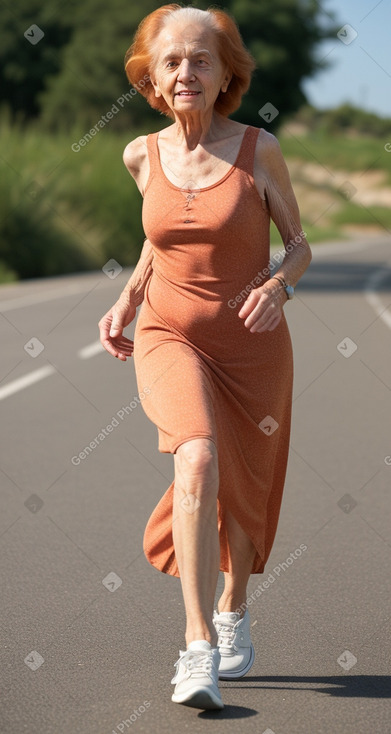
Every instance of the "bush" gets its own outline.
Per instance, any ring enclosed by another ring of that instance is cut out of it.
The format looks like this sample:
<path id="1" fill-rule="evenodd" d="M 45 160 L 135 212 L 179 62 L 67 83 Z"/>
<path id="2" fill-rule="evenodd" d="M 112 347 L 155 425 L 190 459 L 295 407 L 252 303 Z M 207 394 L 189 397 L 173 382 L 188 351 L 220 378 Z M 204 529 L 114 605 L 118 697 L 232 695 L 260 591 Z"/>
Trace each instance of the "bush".
<path id="1" fill-rule="evenodd" d="M 137 263 L 144 237 L 141 218 L 142 197 L 122 161 L 122 153 L 126 144 L 135 134 L 120 137 L 106 128 L 77 153 L 72 151 L 71 145 L 82 137 L 85 131 L 75 130 L 70 134 L 47 135 L 32 125 L 28 129 L 4 121 L 0 131 L 4 150 L 0 175 L 0 260 L 3 264 L 0 274 L 0 279 L 41 277 L 102 267 L 113 256 L 123 267 Z"/>

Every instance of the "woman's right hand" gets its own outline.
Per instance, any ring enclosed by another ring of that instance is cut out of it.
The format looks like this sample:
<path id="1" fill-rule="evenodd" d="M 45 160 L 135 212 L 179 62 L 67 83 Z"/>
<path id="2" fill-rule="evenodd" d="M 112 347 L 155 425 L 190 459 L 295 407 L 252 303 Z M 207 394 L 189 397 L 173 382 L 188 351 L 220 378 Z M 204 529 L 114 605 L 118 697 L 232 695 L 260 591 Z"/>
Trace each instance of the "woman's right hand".
<path id="1" fill-rule="evenodd" d="M 102 345 L 112 356 L 116 357 L 122 361 L 133 355 L 134 342 L 123 336 L 123 329 L 131 323 L 136 315 L 136 306 L 131 295 L 122 295 L 114 305 L 101 319 L 98 324 L 100 333 L 100 341 Z"/>

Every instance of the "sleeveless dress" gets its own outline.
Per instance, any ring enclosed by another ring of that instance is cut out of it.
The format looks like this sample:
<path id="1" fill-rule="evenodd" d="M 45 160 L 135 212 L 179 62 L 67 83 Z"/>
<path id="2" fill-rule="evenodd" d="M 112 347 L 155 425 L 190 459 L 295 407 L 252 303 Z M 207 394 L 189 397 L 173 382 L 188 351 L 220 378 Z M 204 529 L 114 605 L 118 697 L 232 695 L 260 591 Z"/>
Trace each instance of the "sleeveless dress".
<path id="1" fill-rule="evenodd" d="M 147 136 L 150 173 L 144 195 L 142 217 L 144 230 L 153 247 L 152 273 L 147 282 L 134 334 L 134 356 L 137 384 L 145 413 L 158 428 L 159 452 L 174 453 L 183 442 L 200 437 L 208 438 L 216 444 L 219 464 L 218 523 L 220 547 L 220 570 L 230 572 L 231 562 L 224 513 L 230 511 L 256 547 L 252 573 L 263 573 L 276 533 L 287 467 L 291 421 L 293 374 L 293 355 L 290 335 L 284 314 L 274 332 L 250 333 L 238 313 L 252 287 L 258 287 L 269 279 L 270 242 L 269 237 L 270 214 L 267 202 L 260 197 L 253 180 L 254 152 L 260 128 L 247 126 L 235 163 L 217 183 L 196 190 L 189 180 L 186 187 L 175 186 L 166 177 L 161 166 L 156 132 Z M 180 577 L 172 537 L 174 480 L 153 511 L 145 529 L 143 547 L 147 560 L 161 572 Z"/>

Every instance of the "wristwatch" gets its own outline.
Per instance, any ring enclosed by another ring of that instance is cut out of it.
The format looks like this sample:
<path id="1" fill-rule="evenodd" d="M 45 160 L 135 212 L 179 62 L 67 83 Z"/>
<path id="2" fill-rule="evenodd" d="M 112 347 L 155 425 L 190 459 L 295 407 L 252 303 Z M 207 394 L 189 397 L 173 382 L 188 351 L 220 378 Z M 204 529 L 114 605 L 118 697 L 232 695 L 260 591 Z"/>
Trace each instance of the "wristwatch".
<path id="1" fill-rule="evenodd" d="M 285 280 L 282 276 L 274 275 L 276 276 L 271 276 L 274 278 L 279 280 L 279 281 L 283 286 L 287 296 L 288 300 L 292 299 L 294 295 L 294 287 L 290 285 L 287 284 Z"/>

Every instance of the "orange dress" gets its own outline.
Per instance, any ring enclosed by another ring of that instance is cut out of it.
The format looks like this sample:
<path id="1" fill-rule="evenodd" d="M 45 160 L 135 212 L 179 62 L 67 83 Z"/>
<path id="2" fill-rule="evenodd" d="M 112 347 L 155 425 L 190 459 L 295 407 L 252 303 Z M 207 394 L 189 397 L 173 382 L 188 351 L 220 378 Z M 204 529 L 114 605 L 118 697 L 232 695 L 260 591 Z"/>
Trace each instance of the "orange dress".
<path id="1" fill-rule="evenodd" d="M 285 316 L 274 331 L 251 333 L 237 315 L 252 287 L 258 287 L 269 278 L 270 241 L 269 236 L 270 212 L 257 190 L 252 175 L 258 128 L 248 125 L 235 163 L 217 183 L 200 189 L 180 188 L 168 181 L 161 167 L 156 133 L 147 136 L 150 174 L 144 194 L 142 217 L 145 234 L 153 246 L 152 274 L 147 282 L 134 336 L 134 357 L 138 391 L 144 393 L 142 403 L 145 413 L 158 428 L 159 452 L 174 453 L 183 442 L 199 437 L 208 438 L 217 445 L 219 471 L 218 518 L 221 571 L 231 571 L 230 554 L 225 524 L 225 511 L 231 512 L 257 549 L 251 573 L 263 573 L 275 537 L 287 467 L 291 421 L 293 370 L 292 344 Z M 149 563 L 164 573 L 179 576 L 172 536 L 174 480 L 155 508 L 146 526 L 144 537 L 144 551 Z"/>

